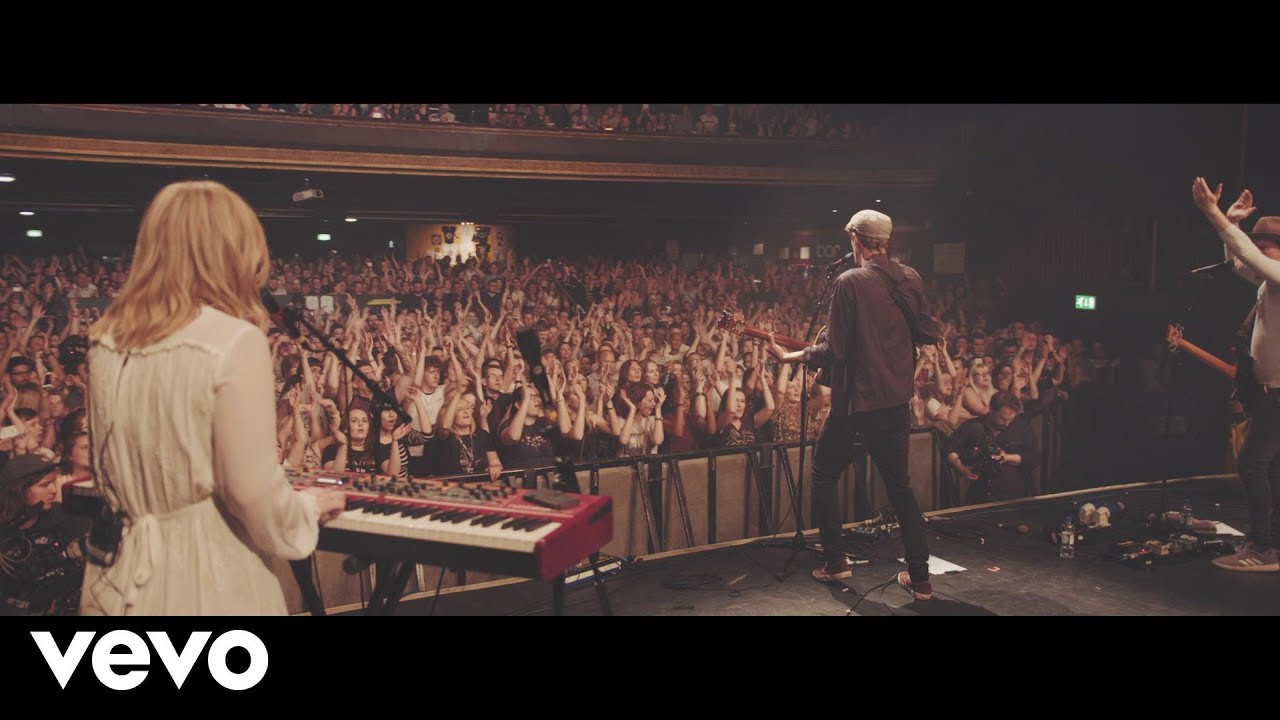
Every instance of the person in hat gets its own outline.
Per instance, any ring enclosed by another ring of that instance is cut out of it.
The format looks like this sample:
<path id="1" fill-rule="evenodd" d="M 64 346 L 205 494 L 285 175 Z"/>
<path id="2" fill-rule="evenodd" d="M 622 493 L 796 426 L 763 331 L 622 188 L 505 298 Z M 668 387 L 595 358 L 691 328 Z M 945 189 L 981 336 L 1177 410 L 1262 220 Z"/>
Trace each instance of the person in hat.
<path id="1" fill-rule="evenodd" d="M 345 502 L 341 492 L 313 488 L 298 493 L 287 480 L 275 447 L 274 383 L 266 330 L 271 325 L 261 299 L 271 267 L 264 231 L 253 209 L 238 194 L 216 181 L 175 182 L 160 190 L 141 219 L 131 273 L 117 298 L 90 331 L 89 427 L 95 479 L 112 511 L 124 515 L 121 539 L 111 561 L 87 565 L 80 609 L 84 615 L 283 615 L 289 612 L 273 559 L 301 560 L 310 556 L 318 544 L 320 524 L 341 515 Z"/>
<path id="2" fill-rule="evenodd" d="M 1251 233 L 1244 233 L 1239 224 L 1256 211 L 1251 191 L 1246 188 L 1225 213 L 1217 206 L 1222 194 L 1222 184 L 1212 190 L 1203 177 L 1197 177 L 1193 184 L 1193 198 L 1223 242 L 1226 259 L 1231 260 L 1237 274 L 1258 286 L 1249 350 L 1253 379 L 1262 391 L 1248 409 L 1252 417 L 1238 460 L 1239 475 L 1243 483 L 1250 517 L 1246 544 L 1233 554 L 1216 558 L 1213 563 L 1222 569 L 1250 572 L 1280 572 L 1278 511 L 1280 507 L 1280 216 L 1260 217 Z"/>
<path id="3" fill-rule="evenodd" d="M 803 350 L 787 353 L 773 341 L 769 350 L 782 362 L 805 362 L 811 367 L 822 367 L 831 377 L 832 405 L 814 451 L 813 478 L 815 507 L 823 545 L 824 564 L 812 573 L 822 583 L 852 577 L 852 568 L 845 554 L 839 515 L 837 481 L 852 459 L 850 450 L 860 434 L 876 464 L 901 525 L 907 571 L 900 573 L 896 581 L 918 601 L 932 599 L 924 521 L 908 478 L 908 453 L 911 422 L 910 401 L 914 394 L 915 328 L 928 319 L 923 281 L 914 269 L 892 261 L 887 253 L 893 226 L 889 216 L 870 209 L 855 213 L 845 227 L 855 254 L 857 265 L 841 274 L 833 283 L 825 340 Z M 895 294 L 909 308 L 911 316 L 895 303 Z"/>
<path id="4" fill-rule="evenodd" d="M 10 460 L 0 471 L 0 614 L 33 616 L 78 614 L 84 572 L 82 534 L 72 531 L 72 524 L 64 522 L 56 503 L 58 466 L 40 455 L 26 454 Z"/>

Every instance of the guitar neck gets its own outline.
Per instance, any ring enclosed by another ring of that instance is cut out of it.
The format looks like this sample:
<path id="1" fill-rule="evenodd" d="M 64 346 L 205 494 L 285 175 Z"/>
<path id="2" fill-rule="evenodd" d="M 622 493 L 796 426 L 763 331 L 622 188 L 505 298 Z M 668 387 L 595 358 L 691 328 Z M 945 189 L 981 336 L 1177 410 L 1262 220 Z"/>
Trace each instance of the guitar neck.
<path id="1" fill-rule="evenodd" d="M 1203 349 L 1183 339 L 1178 339 L 1176 343 L 1178 347 L 1185 350 L 1207 365 L 1230 378 L 1235 380 L 1236 374 L 1236 368 L 1230 365 Z"/>
<path id="2" fill-rule="evenodd" d="M 803 350 L 811 345 L 808 342 L 787 336 L 775 335 L 774 338 L 779 346 L 785 349 L 793 351 Z M 770 334 L 766 331 L 750 326 L 746 326 L 741 329 L 742 334 L 755 338 L 768 341 Z"/>

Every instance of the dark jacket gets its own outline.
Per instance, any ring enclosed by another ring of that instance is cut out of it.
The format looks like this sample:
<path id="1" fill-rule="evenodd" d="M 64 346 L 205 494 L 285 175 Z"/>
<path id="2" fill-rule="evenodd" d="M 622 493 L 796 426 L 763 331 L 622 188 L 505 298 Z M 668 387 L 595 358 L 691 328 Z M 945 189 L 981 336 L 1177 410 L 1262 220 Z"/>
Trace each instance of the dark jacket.
<path id="1" fill-rule="evenodd" d="M 895 305 L 882 277 L 869 267 L 857 267 L 845 272 L 834 281 L 824 341 L 805 350 L 805 359 L 810 367 L 824 367 L 832 389 L 832 417 L 845 416 L 903 405 L 909 402 L 914 392 L 913 377 L 916 358 L 908 323 L 902 311 Z M 926 315 L 928 310 L 921 278 L 913 268 L 890 261 L 887 256 L 878 253 L 866 262 L 888 271 L 916 315 Z"/>

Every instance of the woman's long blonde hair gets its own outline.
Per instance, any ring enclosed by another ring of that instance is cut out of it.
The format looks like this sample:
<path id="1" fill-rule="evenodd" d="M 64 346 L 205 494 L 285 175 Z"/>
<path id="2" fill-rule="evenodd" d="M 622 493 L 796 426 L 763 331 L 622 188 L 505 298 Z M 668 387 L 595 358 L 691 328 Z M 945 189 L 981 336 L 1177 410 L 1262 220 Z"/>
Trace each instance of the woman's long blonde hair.
<path id="1" fill-rule="evenodd" d="M 268 318 L 259 294 L 269 278 L 270 260 L 263 229 L 254 211 L 238 194 L 213 180 L 170 183 L 157 194 L 143 217 L 128 278 L 102 319 L 91 328 L 90 338 L 95 342 L 108 335 L 120 350 L 151 346 L 192 322 L 204 304 L 267 329 Z"/>

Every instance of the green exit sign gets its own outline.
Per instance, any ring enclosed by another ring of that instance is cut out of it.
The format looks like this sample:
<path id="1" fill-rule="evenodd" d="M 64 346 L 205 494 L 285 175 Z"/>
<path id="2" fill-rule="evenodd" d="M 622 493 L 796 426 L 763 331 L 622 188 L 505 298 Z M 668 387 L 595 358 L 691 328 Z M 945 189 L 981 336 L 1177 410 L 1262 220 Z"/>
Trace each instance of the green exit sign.
<path id="1" fill-rule="evenodd" d="M 1088 295 L 1075 295 L 1075 309 L 1080 310 L 1096 310 L 1096 296 Z"/>

